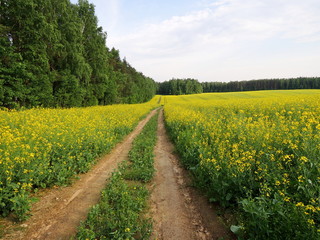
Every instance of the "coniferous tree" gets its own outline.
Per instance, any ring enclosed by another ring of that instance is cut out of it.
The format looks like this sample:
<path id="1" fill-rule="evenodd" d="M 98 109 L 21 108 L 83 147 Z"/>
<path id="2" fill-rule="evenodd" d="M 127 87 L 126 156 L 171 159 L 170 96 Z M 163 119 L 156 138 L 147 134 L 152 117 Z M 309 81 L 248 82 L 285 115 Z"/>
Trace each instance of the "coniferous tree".
<path id="1" fill-rule="evenodd" d="M 320 89 L 320 78 L 318 77 L 309 78 L 303 77 L 299 78 L 277 79 L 271 79 L 251 80 L 247 81 L 219 82 L 207 82 L 201 83 L 203 88 L 203 92 L 226 92 L 245 91 L 268 90 L 274 90 L 297 89 Z"/>
<path id="2" fill-rule="evenodd" d="M 45 41 L 46 37 L 51 35 L 50 29 L 41 10 L 47 5 L 46 1 L 42 0 L 37 1 L 31 0 L 16 0 L 14 1 L 6 1 L 5 8 L 6 17 L 4 20 L 5 25 L 10 28 L 10 35 L 14 52 L 18 54 L 22 57 L 22 63 L 28 73 L 28 77 L 23 79 L 23 83 L 25 92 L 25 100 L 24 104 L 27 106 L 39 105 L 48 106 L 52 103 L 52 85 L 50 84 L 49 73 L 49 67 Z"/>
<path id="3" fill-rule="evenodd" d="M 82 41 L 81 22 L 78 16 L 78 8 L 70 3 L 69 0 L 52 0 L 51 10 L 50 22 L 54 23 L 54 26 L 57 30 L 57 40 L 54 45 L 54 50 L 48 52 L 49 56 L 50 66 L 53 88 L 53 94 L 56 106 L 67 107 L 82 106 L 86 89 L 81 84 L 81 82 L 88 82 L 90 77 L 91 71 L 90 66 L 87 64 L 83 55 L 84 51 L 84 47 Z"/>
<path id="4" fill-rule="evenodd" d="M 10 108 L 41 106 L 48 107 L 62 107 L 89 106 L 98 104 L 129 103 L 136 103 L 149 100 L 155 93 L 155 82 L 151 79 L 138 72 L 125 60 L 120 59 L 119 51 L 114 49 L 109 50 L 106 45 L 106 34 L 98 24 L 94 6 L 86 0 L 79 0 L 78 4 L 71 4 L 69 0 L 0 0 L 0 106 Z"/>
<path id="5" fill-rule="evenodd" d="M 191 94 L 203 93 L 203 88 L 201 84 L 195 79 L 188 78 L 186 79 L 173 79 L 158 84 L 158 93 L 164 95 L 172 95 Z"/>
<path id="6" fill-rule="evenodd" d="M 22 62 L 22 58 L 20 54 L 14 52 L 14 48 L 12 45 L 12 40 L 10 36 L 10 30 L 7 26 L 0 25 L 0 106 L 3 106 L 7 108 L 15 108 L 19 107 L 24 104 L 25 100 L 25 96 L 23 82 L 24 84 L 24 79 L 28 78 L 25 64 Z"/>

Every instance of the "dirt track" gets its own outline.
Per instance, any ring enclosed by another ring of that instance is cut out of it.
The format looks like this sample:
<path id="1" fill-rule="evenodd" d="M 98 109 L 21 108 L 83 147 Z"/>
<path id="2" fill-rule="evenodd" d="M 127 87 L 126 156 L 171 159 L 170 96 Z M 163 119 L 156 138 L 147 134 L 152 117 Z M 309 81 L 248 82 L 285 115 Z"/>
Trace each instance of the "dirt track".
<path id="1" fill-rule="evenodd" d="M 157 172 L 154 182 L 153 192 L 151 198 L 151 203 L 152 213 L 154 220 L 154 239 L 162 239 L 166 240 L 171 239 L 183 240 L 208 239 L 233 239 L 233 237 L 224 225 L 217 215 L 214 209 L 203 196 L 199 195 L 196 190 L 190 187 L 190 178 L 185 170 L 179 166 L 178 158 L 173 153 L 175 148 L 170 141 L 165 130 L 163 116 L 163 111 L 161 111 L 159 116 L 158 135 L 158 139 L 155 151 L 156 158 L 155 165 Z"/>
<path id="2" fill-rule="evenodd" d="M 154 233 L 152 239 L 176 240 L 219 239 L 235 239 L 221 222 L 214 209 L 205 198 L 190 186 L 190 178 L 185 170 L 180 167 L 177 156 L 173 154 L 174 148 L 168 137 L 164 127 L 163 114 L 160 110 L 158 126 L 158 139 L 155 151 L 156 157 L 155 162 L 155 166 L 157 173 L 151 186 L 152 193 L 150 202 L 151 208 L 151 215 L 154 220 Z M 116 146 L 111 153 L 100 160 L 88 173 L 81 175 L 79 180 L 69 187 L 52 189 L 43 191 L 39 201 L 33 205 L 32 212 L 33 216 L 27 221 L 22 224 L 16 225 L 11 225 L 8 229 L 4 229 L 7 233 L 3 239 L 47 239 L 53 239 L 57 240 L 69 239 L 76 234 L 77 228 L 80 222 L 85 219 L 90 207 L 99 201 L 100 193 L 104 187 L 107 179 L 118 164 L 127 158 L 133 140 L 141 131 L 144 126 L 155 113 L 158 110 L 154 110 L 148 115 L 146 119 L 142 120 L 133 132 L 126 137 L 124 141 Z"/>
<path id="3" fill-rule="evenodd" d="M 133 132 L 127 136 L 123 142 L 118 144 L 112 151 L 112 152 L 100 160 L 88 173 L 81 175 L 79 180 L 69 187 L 54 189 L 48 191 L 44 191 L 43 195 L 38 202 L 33 205 L 32 212 L 33 216 L 21 225 L 22 230 L 8 231 L 12 233 L 5 236 L 5 239 L 45 239 L 47 240 L 52 239 L 56 240 L 61 239 L 68 239 L 75 234 L 79 223 L 86 218 L 89 208 L 98 202 L 100 197 L 100 193 L 106 184 L 106 180 L 119 163 L 127 158 L 133 139 L 140 133 L 144 126 L 155 113 L 158 110 L 153 110 L 146 118 L 140 122 Z M 15 225 L 11 228 L 17 228 Z"/>

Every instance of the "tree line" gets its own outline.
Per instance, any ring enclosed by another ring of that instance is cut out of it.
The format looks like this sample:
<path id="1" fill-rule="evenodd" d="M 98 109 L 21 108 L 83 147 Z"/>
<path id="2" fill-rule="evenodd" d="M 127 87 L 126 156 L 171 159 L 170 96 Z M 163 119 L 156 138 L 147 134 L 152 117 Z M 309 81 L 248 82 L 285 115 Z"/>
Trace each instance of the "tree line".
<path id="1" fill-rule="evenodd" d="M 174 95 L 191 94 L 215 92 L 229 92 L 246 91 L 269 90 L 275 90 L 298 89 L 320 89 L 320 77 L 300 77 L 298 78 L 274 79 L 268 79 L 252 80 L 242 81 L 220 82 L 199 82 L 198 80 L 189 78 L 183 79 L 173 79 L 159 83 L 157 83 L 157 94 L 164 95 Z"/>
<path id="2" fill-rule="evenodd" d="M 106 45 L 107 34 L 99 27 L 94 5 L 85 0 L 79 0 L 78 4 L 73 4 L 68 0 L 0 0 L 0 107 L 13 108 L 42 106 L 43 107 L 74 107 L 120 103 L 137 103 L 147 101 L 155 95 L 157 84 L 150 78 L 145 76 L 132 67 L 127 61 L 120 58 L 119 51 L 113 48 L 109 49 Z"/>
<path id="3" fill-rule="evenodd" d="M 161 95 L 177 95 L 203 93 L 202 85 L 195 79 L 188 78 L 186 79 L 173 79 L 164 82 L 158 83 L 158 89 L 157 93 Z"/>
<path id="4" fill-rule="evenodd" d="M 205 82 L 201 83 L 203 88 L 203 92 L 228 92 L 245 91 L 268 90 L 274 90 L 297 89 L 320 89 L 320 77 L 298 77 L 300 78 L 276 79 L 269 79 L 253 80 L 243 81 L 221 82 Z"/>

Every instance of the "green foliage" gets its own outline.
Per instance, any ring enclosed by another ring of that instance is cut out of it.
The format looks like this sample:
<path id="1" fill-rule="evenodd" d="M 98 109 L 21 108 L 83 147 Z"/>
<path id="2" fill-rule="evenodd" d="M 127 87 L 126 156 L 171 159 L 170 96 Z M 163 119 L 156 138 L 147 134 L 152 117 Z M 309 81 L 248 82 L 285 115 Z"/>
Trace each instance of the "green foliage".
<path id="1" fill-rule="evenodd" d="M 202 86 L 198 81 L 198 80 L 187 78 L 189 79 L 174 79 L 160 83 L 158 83 L 158 94 L 165 95 L 176 95 L 193 94 L 202 93 L 203 91 Z"/>
<path id="2" fill-rule="evenodd" d="M 153 177 L 155 171 L 154 166 L 154 149 L 156 142 L 157 119 L 155 115 L 148 123 L 138 137 L 134 140 L 132 148 L 129 153 L 129 159 L 130 163 L 123 168 L 124 179 L 131 180 L 146 182 L 149 182 Z"/>
<path id="3" fill-rule="evenodd" d="M 92 207 L 85 222 L 79 227 L 77 237 L 79 239 L 149 239 L 151 234 L 152 224 L 151 220 L 144 217 L 142 213 L 147 208 L 147 199 L 149 195 L 147 188 L 143 183 L 151 180 L 155 171 L 153 164 L 154 158 L 153 151 L 156 140 L 157 120 L 157 114 L 147 123 L 143 130 L 134 141 L 132 149 L 129 154 L 130 163 L 123 163 L 119 170 L 114 172 L 105 189 L 102 193 L 100 203 Z M 135 180 L 134 184 L 131 180 Z"/>
<path id="4" fill-rule="evenodd" d="M 8 37 L 9 28 L 4 26 L 0 24 L 0 106 L 8 108 L 14 108 L 19 107 L 17 102 L 24 101 L 24 91 L 23 86 L 24 78 L 28 77 L 26 70 L 26 65 L 22 62 L 22 58 L 19 53 L 15 53 L 11 41 Z"/>
<path id="5" fill-rule="evenodd" d="M 117 90 L 115 102 L 133 103 L 137 103 L 147 101 L 152 98 L 156 91 L 156 85 L 154 81 L 150 78 L 146 77 L 141 73 L 137 72 L 124 58 L 123 63 L 120 59 L 119 52 L 113 48 L 110 50 L 111 55 L 109 61 L 112 68 L 115 72 L 110 79 L 114 79 L 117 86 Z"/>
<path id="6" fill-rule="evenodd" d="M 155 81 L 139 73 L 124 60 L 120 59 L 119 52 L 114 49 L 110 51 L 106 46 L 106 34 L 98 24 L 94 6 L 86 0 L 80 0 L 78 4 L 71 4 L 69 0 L 17 0 L 13 1 L 5 0 L 0 2 L 1 13 L 0 20 L 0 106 L 8 108 L 33 107 L 37 106 L 50 107 L 69 107 L 99 105 L 118 103 L 141 103 L 149 100 L 155 95 Z"/>
<path id="7" fill-rule="evenodd" d="M 146 208 L 146 200 L 149 194 L 147 189 L 145 186 L 138 184 L 128 184 L 123 179 L 120 172 L 115 172 L 101 195 L 100 203 L 92 207 L 85 222 L 81 224 L 78 231 L 77 238 L 80 239 L 149 239 L 151 226 L 152 225 L 150 220 L 141 220 L 140 215 L 141 211 Z"/>
<path id="8" fill-rule="evenodd" d="M 243 210 L 242 215 L 242 222 L 246 223 L 238 230 L 237 235 L 246 237 L 246 239 L 270 239 L 279 240 L 294 239 L 292 240 L 307 239 L 313 240 L 320 239 L 316 229 L 308 222 L 308 216 L 300 209 L 293 204 L 288 202 L 283 202 L 280 196 L 276 195 L 274 199 L 262 197 L 257 197 L 254 199 L 243 199 L 240 203 Z"/>
<path id="9" fill-rule="evenodd" d="M 12 212 L 14 213 L 16 219 L 21 221 L 26 219 L 28 216 L 28 212 L 29 214 L 31 200 L 28 196 L 28 194 L 25 189 L 22 188 L 22 185 L 11 182 L 7 184 L 6 188 L 5 188 L 1 190 L 0 203 L 0 208 L 5 210 L 2 211 L 2 215 L 5 216 Z"/>
<path id="10" fill-rule="evenodd" d="M 221 82 L 205 82 L 201 83 L 203 88 L 203 92 L 230 92 L 245 91 L 266 90 L 270 90 L 293 89 L 320 89 L 320 77 L 300 77 L 299 78 L 277 79 L 266 79 L 243 81 Z"/>

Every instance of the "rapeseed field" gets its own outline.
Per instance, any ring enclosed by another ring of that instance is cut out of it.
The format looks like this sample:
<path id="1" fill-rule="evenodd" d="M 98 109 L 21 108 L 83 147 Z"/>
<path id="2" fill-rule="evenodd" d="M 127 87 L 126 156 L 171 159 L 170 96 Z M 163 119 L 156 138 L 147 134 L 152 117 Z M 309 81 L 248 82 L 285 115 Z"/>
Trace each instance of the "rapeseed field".
<path id="1" fill-rule="evenodd" d="M 60 109 L 44 109 L 38 108 L 22 111 L 0 111 L 0 212 L 3 216 L 13 211 L 20 220 L 24 219 L 30 207 L 29 193 L 39 188 L 44 188 L 50 186 L 67 184 L 76 174 L 86 172 L 99 156 L 108 152 L 126 135 L 131 132 L 140 119 L 158 105 L 159 96 L 144 104 L 101 106 L 82 108 Z"/>
<path id="2" fill-rule="evenodd" d="M 242 239 L 320 239 L 320 94 L 320 90 L 292 90 L 290 91 L 270 91 L 206 94 L 183 96 L 168 96 L 164 98 L 166 124 L 184 164 L 193 172 L 198 185 L 205 190 L 211 201 L 217 202 L 227 207 L 232 206 L 239 210 L 238 223 L 230 228 Z"/>

